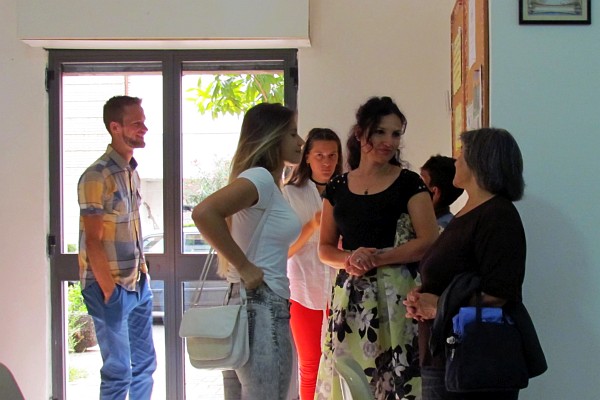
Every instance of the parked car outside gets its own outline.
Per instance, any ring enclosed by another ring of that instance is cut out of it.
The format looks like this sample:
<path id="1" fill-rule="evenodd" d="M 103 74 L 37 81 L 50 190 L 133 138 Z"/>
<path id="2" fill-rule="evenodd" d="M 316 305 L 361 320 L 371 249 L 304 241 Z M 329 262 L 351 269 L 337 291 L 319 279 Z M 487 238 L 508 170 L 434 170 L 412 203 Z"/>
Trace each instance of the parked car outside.
<path id="1" fill-rule="evenodd" d="M 204 286 L 199 304 L 205 306 L 222 305 L 225 297 L 228 286 L 226 280 L 207 280 Z M 210 245 L 203 239 L 201 234 L 196 227 L 184 227 L 182 234 L 183 254 L 198 253 L 207 253 L 210 249 Z M 155 322 L 162 323 L 164 316 L 164 281 L 151 279 L 150 283 L 150 287 L 153 293 L 153 316 Z M 164 253 L 164 236 L 163 232 L 154 232 L 143 237 L 143 246 L 145 254 L 159 253 Z M 184 310 L 190 307 L 194 299 L 198 280 L 183 282 L 183 300 Z"/>
<path id="2" fill-rule="evenodd" d="M 196 227 L 184 227 L 182 234 L 183 253 L 208 253 L 210 246 L 203 238 L 201 234 Z M 143 246 L 144 254 L 160 253 L 164 253 L 164 233 L 159 231 L 160 232 L 151 233 L 143 237 Z"/>
<path id="3" fill-rule="evenodd" d="M 224 303 L 225 298 L 229 284 L 224 280 L 207 280 L 204 285 L 201 298 L 199 300 L 199 306 L 206 307 L 221 305 Z M 152 315 L 155 323 L 162 323 L 164 318 L 164 280 L 151 280 L 151 289 L 153 293 L 153 306 Z M 183 282 L 183 310 L 185 311 L 191 306 L 195 299 L 198 281 Z"/>

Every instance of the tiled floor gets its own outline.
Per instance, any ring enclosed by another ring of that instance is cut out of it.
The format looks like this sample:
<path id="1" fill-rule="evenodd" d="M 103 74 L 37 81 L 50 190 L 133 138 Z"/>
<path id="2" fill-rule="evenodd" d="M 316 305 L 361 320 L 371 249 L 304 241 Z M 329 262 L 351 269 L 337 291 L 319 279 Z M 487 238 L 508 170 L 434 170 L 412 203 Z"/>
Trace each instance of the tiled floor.
<path id="1" fill-rule="evenodd" d="M 67 384 L 67 400 L 94 400 L 98 399 L 100 381 L 99 372 L 101 365 L 101 358 L 99 350 L 96 346 L 82 353 L 69 353 L 67 362 L 70 370 L 78 372 L 82 375 Z M 190 366 L 186 371 L 186 400 L 194 399 L 211 400 L 223 400 L 222 376 L 220 371 L 199 370 Z M 154 375 L 155 381 L 152 400 L 166 400 L 164 356 L 164 326 L 155 324 L 153 333 L 157 354 L 158 368 Z"/>
<path id="2" fill-rule="evenodd" d="M 66 400 L 98 400 L 100 381 L 99 371 L 101 367 L 101 356 L 97 346 L 82 353 L 69 353 L 67 357 L 67 369 L 81 373 L 81 376 L 68 382 Z M 186 367 L 186 400 L 224 400 L 222 381 L 222 375 L 220 371 L 201 370 L 193 368 L 189 363 Z M 175 400 L 166 398 L 165 374 L 164 326 L 156 323 L 153 330 L 153 334 L 157 355 L 157 370 L 154 375 L 154 386 L 152 400 Z M 296 393 L 289 396 L 290 399 L 298 400 L 298 385 L 297 380 L 293 379 L 291 384 L 290 393 Z"/>

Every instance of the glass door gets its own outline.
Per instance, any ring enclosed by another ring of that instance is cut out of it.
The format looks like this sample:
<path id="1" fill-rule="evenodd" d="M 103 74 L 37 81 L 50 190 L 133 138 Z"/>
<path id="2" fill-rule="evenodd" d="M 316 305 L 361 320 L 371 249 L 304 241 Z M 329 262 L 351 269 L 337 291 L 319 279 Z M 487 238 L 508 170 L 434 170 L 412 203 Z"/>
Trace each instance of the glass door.
<path id="1" fill-rule="evenodd" d="M 77 196 L 77 186 L 79 178 L 85 169 L 105 152 L 111 138 L 103 123 L 102 116 L 103 105 L 111 96 L 123 94 L 142 98 L 148 132 L 145 137 L 146 147 L 135 151 L 134 156 L 139 164 L 138 172 L 141 179 L 141 194 L 143 201 L 141 212 L 142 232 L 153 233 L 164 229 L 163 180 L 163 89 L 162 62 L 158 61 L 120 62 L 98 64 L 94 62 L 64 63 L 59 81 L 61 98 L 59 119 L 61 128 L 59 143 L 60 167 L 61 229 L 59 255 L 58 260 L 78 254 L 79 238 L 79 210 Z M 77 274 L 67 268 L 65 279 L 60 279 L 60 290 L 64 299 L 61 305 L 61 317 L 64 321 L 64 390 L 66 399 L 79 399 L 90 398 L 90 393 L 97 393 L 100 385 L 99 371 L 102 363 L 93 325 L 83 302 Z M 160 316 L 160 295 L 155 297 L 154 341 L 157 352 L 157 368 L 153 399 L 166 399 L 164 328 Z M 165 281 L 153 279 L 152 286 L 161 287 Z M 72 263 L 77 267 L 77 262 L 75 258 Z"/>
<path id="2" fill-rule="evenodd" d="M 99 388 L 101 360 L 93 329 L 82 301 L 78 279 L 78 262 L 79 210 L 77 200 L 77 182 L 82 172 L 106 150 L 111 138 L 102 121 L 102 106 L 111 96 L 125 94 L 142 98 L 148 128 L 145 147 L 134 152 L 142 185 L 142 206 L 141 213 L 144 250 L 149 261 L 153 299 L 153 331 L 158 363 L 152 399 L 223 399 L 221 372 L 193 369 L 186 355 L 185 344 L 177 334 L 182 313 L 189 307 L 199 273 L 209 248 L 191 220 L 191 211 L 197 203 L 226 183 L 231 159 L 237 143 L 244 107 L 267 100 L 280 99 L 290 107 L 295 108 L 295 50 L 253 51 L 73 51 L 52 50 L 49 57 L 51 225 L 49 245 L 53 250 L 51 279 L 53 324 L 53 393 L 57 399 L 97 398 Z M 210 292 L 202 304 L 221 302 L 227 285 L 212 272 L 208 285 Z M 242 99 L 237 108 L 231 106 L 231 99 Z"/>

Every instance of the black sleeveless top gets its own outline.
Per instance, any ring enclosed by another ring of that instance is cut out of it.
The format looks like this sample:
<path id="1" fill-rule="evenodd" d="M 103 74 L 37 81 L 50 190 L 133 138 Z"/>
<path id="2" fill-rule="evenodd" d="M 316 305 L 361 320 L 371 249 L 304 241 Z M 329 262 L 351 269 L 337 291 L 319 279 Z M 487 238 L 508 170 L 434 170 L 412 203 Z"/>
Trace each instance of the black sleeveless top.
<path id="1" fill-rule="evenodd" d="M 355 194 L 349 190 L 348 185 L 347 173 L 334 177 L 328 184 L 323 194 L 324 198 L 328 200 L 333 207 L 333 214 L 338 229 L 342 237 L 342 245 L 345 250 L 353 250 L 359 247 L 373 247 L 378 249 L 392 247 L 394 243 L 397 222 L 401 214 L 408 213 L 407 206 L 409 200 L 413 195 L 428 190 L 418 174 L 409 170 L 403 169 L 396 180 L 387 188 L 381 192 L 370 195 Z"/>

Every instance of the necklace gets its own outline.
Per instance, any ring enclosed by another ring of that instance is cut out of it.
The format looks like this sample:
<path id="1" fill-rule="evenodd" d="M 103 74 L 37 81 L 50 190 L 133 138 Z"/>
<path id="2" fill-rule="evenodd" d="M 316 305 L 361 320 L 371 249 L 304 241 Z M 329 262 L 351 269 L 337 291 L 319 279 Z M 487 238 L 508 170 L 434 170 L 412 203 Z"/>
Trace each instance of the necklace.
<path id="1" fill-rule="evenodd" d="M 327 184 L 327 182 L 319 182 L 313 179 L 312 176 L 308 178 L 316 185 L 321 186 L 326 186 Z"/>
<path id="2" fill-rule="evenodd" d="M 359 180 L 367 180 L 368 182 L 363 192 L 364 195 L 369 195 L 369 183 L 372 184 L 377 182 L 373 182 L 373 179 L 377 180 L 379 175 L 382 180 L 385 175 L 387 175 L 391 172 L 391 168 L 393 168 L 392 166 L 388 164 L 388 166 L 384 167 L 377 172 L 373 174 L 365 176 L 358 174 Z"/>

